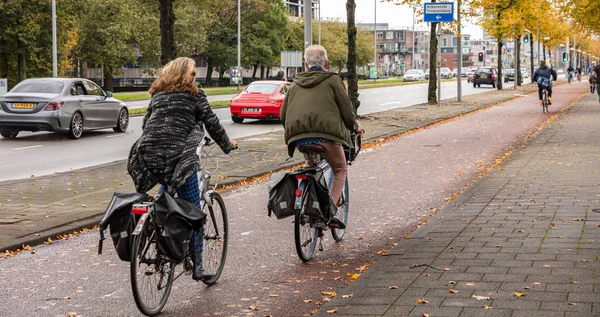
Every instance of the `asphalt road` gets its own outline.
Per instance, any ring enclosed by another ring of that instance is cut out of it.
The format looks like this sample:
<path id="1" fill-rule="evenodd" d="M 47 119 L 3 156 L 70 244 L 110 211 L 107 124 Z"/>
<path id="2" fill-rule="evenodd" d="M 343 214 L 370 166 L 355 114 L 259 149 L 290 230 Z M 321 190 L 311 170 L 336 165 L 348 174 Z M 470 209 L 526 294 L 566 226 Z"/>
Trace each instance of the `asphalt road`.
<path id="1" fill-rule="evenodd" d="M 80 140 L 70 140 L 66 135 L 55 133 L 40 132 L 36 133 L 26 132 L 21 132 L 16 140 L 0 139 L 0 161 L 8 163 L 0 165 L 0 181 L 25 178 L 34 175 L 39 176 L 113 162 L 119 160 L 126 159 L 131 146 L 141 134 L 141 117 L 132 117 L 127 133 L 118 134 L 109 129 L 85 133 Z M 367 89 L 360 91 L 361 105 L 358 112 L 364 114 L 413 105 L 426 102 L 427 83 L 401 86 Z M 230 137 L 237 138 L 283 129 L 277 121 L 247 120 L 242 124 L 235 124 L 231 122 L 228 107 L 215 110 Z M 456 82 L 444 82 L 442 86 L 442 99 L 456 97 Z M 463 81 L 463 95 L 480 93 L 492 90 L 491 86 L 476 88 Z M 148 101 L 129 102 L 136 107 L 146 106 Z M 224 98 L 227 96 L 209 96 L 213 98 Z"/>
<path id="2" fill-rule="evenodd" d="M 461 191 L 480 176 L 484 169 L 539 128 L 548 118 L 535 103 L 535 95 L 525 97 L 404 136 L 362 155 L 350 168 L 351 206 L 347 236 L 337 245 L 327 233 L 324 252 L 316 252 L 314 259 L 305 265 L 295 256 L 292 221 L 268 218 L 266 210 L 267 186 L 264 182 L 229 191 L 225 199 L 230 221 L 230 240 L 227 264 L 219 282 L 211 287 L 196 283 L 186 276 L 176 281 L 170 298 L 161 316 L 306 316 L 328 297 L 320 292 L 336 292 L 338 296 L 347 295 L 343 288 L 350 280 L 349 274 L 360 273 L 355 269 L 370 263 L 389 248 L 427 216 L 445 204 L 446 199 Z M 104 255 L 96 255 L 98 232 L 91 232 L 68 240 L 35 247 L 35 251 L 0 260 L 0 305 L 4 316 L 64 316 L 70 312 L 86 316 L 139 316 L 131 294 L 127 262 L 119 261 L 108 238 Z M 588 85 L 556 86 L 551 113 L 566 105 L 578 94 L 586 91 Z M 387 288 L 386 280 L 381 280 L 381 286 Z M 250 306 L 257 307 L 258 311 L 250 310 Z"/>

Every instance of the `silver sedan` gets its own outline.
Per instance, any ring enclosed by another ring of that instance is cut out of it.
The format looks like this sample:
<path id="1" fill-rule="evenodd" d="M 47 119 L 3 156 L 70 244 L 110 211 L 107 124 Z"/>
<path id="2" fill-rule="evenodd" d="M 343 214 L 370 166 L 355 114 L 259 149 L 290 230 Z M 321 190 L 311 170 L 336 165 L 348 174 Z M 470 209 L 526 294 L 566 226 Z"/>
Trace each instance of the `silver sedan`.
<path id="1" fill-rule="evenodd" d="M 106 92 L 93 82 L 87 79 L 69 78 L 38 78 L 36 79 L 27 79 L 21 82 L 0 98 L 0 135 L 5 138 L 15 138 L 20 131 L 54 131 L 66 133 L 73 139 L 79 139 L 84 131 L 99 129 L 111 128 L 116 132 L 126 132 L 129 122 L 129 114 L 126 104 L 119 100 L 114 98 L 111 92 Z"/>

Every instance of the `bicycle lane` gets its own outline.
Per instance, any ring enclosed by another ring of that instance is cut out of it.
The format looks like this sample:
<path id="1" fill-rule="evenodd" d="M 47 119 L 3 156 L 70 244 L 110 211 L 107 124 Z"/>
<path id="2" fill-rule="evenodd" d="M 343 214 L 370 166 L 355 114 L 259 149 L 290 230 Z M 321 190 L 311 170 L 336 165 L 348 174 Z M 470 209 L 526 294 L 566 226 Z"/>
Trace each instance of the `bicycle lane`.
<path id="1" fill-rule="evenodd" d="M 218 284 L 209 288 L 194 282 L 187 275 L 175 282 L 171 297 L 164 310 L 164 316 L 197 315 L 219 315 L 230 316 L 251 315 L 296 316 L 308 314 L 329 298 L 328 292 L 337 292 L 341 297 L 343 287 L 363 268 L 378 258 L 377 253 L 384 253 L 431 214 L 480 176 L 483 171 L 536 130 L 551 116 L 586 91 L 587 85 L 557 85 L 549 115 L 543 114 L 534 94 L 524 97 L 409 134 L 361 154 L 350 170 L 351 184 L 351 210 L 347 235 L 341 243 L 335 244 L 327 232 L 324 252 L 316 252 L 312 261 L 303 265 L 295 255 L 292 220 L 269 219 L 266 215 L 267 188 L 265 182 L 231 190 L 225 198 L 230 220 L 230 245 L 226 268 Z M 66 312 L 76 312 L 84 316 L 140 316 L 131 297 L 128 265 L 118 260 L 109 242 L 105 244 L 105 253 L 101 256 L 96 255 L 97 231 L 76 238 L 36 248 L 36 254 L 22 254 L 3 260 L 0 270 L 0 304 L 4 313 L 37 316 L 64 316 Z"/>

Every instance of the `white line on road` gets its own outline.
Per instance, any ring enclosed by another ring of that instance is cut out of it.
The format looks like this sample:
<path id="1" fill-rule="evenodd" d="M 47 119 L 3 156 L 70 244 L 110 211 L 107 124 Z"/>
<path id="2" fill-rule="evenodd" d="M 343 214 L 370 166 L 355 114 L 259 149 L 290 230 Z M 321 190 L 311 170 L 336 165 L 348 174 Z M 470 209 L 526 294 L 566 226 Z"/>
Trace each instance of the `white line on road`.
<path id="1" fill-rule="evenodd" d="M 232 120 L 220 120 L 220 122 L 226 122 L 224 123 L 228 122 L 232 122 Z"/>
<path id="2" fill-rule="evenodd" d="M 399 101 L 394 101 L 396 102 L 390 102 L 382 104 L 380 105 L 382 106 L 394 104 L 400 104 L 403 102 Z"/>
<path id="3" fill-rule="evenodd" d="M 35 145 L 33 146 L 29 146 L 25 147 L 15 148 L 12 150 L 22 150 L 36 148 L 43 147 L 43 145 Z"/>
<path id="4" fill-rule="evenodd" d="M 121 137 L 126 136 L 126 134 L 114 134 L 116 135 L 112 135 L 106 136 L 106 138 L 110 138 Z"/>

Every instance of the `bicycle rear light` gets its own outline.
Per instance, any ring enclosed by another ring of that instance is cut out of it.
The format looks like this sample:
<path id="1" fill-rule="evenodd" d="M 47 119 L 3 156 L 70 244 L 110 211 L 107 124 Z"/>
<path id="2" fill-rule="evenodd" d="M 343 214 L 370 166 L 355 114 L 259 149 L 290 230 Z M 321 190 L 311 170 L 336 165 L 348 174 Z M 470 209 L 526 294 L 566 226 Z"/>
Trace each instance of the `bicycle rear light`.
<path id="1" fill-rule="evenodd" d="M 295 192 L 296 196 L 299 197 L 302 195 L 302 191 L 301 189 L 297 189 Z"/>
<path id="2" fill-rule="evenodd" d="M 148 212 L 148 206 L 146 205 L 138 204 L 134 204 L 132 207 L 132 213 L 138 215 L 142 215 Z"/>
<path id="3" fill-rule="evenodd" d="M 295 178 L 299 180 L 305 180 L 309 177 L 306 175 L 298 174 L 300 175 L 296 175 Z"/>

